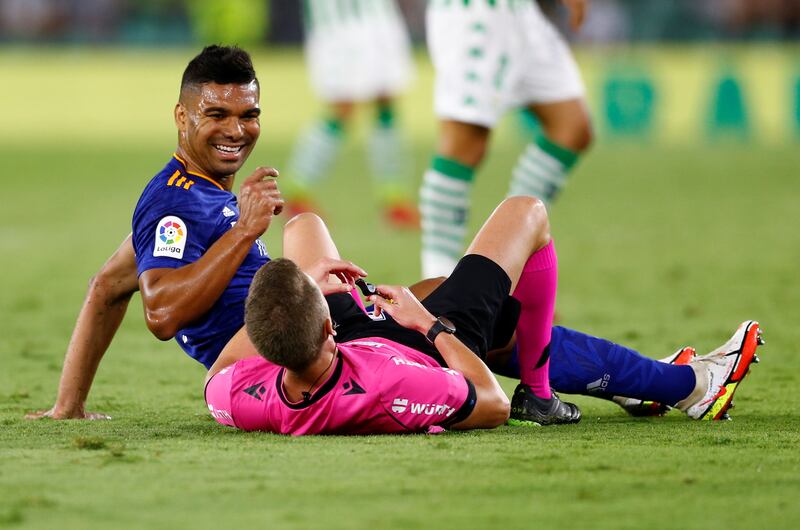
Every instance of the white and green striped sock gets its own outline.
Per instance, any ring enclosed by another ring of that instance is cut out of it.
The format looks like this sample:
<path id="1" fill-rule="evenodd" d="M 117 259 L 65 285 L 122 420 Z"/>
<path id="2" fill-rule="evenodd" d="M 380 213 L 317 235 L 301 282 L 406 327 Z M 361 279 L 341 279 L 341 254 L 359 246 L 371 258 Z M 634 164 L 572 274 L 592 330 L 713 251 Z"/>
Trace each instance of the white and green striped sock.
<path id="1" fill-rule="evenodd" d="M 370 165 L 377 187 L 380 198 L 385 204 L 402 199 L 408 200 L 409 192 L 407 178 L 408 173 L 406 162 L 408 158 L 405 144 L 399 132 L 392 121 L 379 121 L 373 129 L 368 141 L 368 152 Z"/>
<path id="2" fill-rule="evenodd" d="M 288 164 L 289 172 L 287 182 L 289 189 L 299 193 L 306 192 L 330 172 L 330 168 L 338 153 L 342 142 L 343 132 L 341 123 L 336 120 L 320 120 L 312 125 L 303 132 L 297 141 Z"/>
<path id="3" fill-rule="evenodd" d="M 551 142 L 542 135 L 533 143 L 529 144 L 518 160 L 512 174 L 512 178 L 508 196 L 533 196 L 540 199 L 549 206 L 564 186 L 566 182 L 567 175 L 578 159 L 578 154 Z"/>
<path id="4" fill-rule="evenodd" d="M 420 207 L 422 231 L 422 277 L 427 278 L 449 275 L 462 255 L 464 248 L 474 169 L 454 161 L 440 157 L 435 157 L 424 177 L 420 193 Z"/>

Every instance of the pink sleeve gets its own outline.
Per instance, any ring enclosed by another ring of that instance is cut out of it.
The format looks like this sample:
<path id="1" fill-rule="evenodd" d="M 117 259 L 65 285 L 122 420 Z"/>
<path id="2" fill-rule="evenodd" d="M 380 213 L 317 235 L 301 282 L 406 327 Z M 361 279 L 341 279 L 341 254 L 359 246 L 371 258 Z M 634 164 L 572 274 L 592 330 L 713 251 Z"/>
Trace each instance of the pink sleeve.
<path id="1" fill-rule="evenodd" d="M 234 365 L 223 369 L 212 377 L 206 385 L 205 392 L 205 399 L 210 413 L 220 424 L 236 427 L 231 412 L 231 399 L 230 395 Z"/>
<path id="2" fill-rule="evenodd" d="M 446 368 L 425 366 L 407 361 L 399 357 L 392 357 L 385 364 L 380 382 L 381 402 L 386 412 L 396 421 L 411 431 L 422 431 L 433 425 L 448 426 L 463 420 L 471 413 L 475 405 L 475 391 L 473 385 L 459 372 Z"/>

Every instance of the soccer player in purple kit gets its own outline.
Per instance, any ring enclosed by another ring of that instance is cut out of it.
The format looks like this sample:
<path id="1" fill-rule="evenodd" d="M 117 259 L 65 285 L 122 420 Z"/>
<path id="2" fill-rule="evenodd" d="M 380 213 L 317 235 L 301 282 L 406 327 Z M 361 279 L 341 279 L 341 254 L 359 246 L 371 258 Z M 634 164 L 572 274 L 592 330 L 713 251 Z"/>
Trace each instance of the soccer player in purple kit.
<path id="1" fill-rule="evenodd" d="M 133 214 L 133 243 L 147 324 L 152 333 L 163 340 L 174 337 L 189 355 L 204 364 L 210 364 L 235 330 L 242 325 L 240 305 L 245 298 L 252 275 L 269 259 L 264 244 L 258 239 L 267 229 L 274 214 L 280 213 L 283 203 L 275 181 L 277 170 L 260 167 L 243 182 L 238 199 L 231 191 L 235 175 L 250 154 L 260 133 L 259 86 L 248 55 L 240 49 L 210 46 L 189 63 L 182 77 L 179 101 L 175 108 L 175 121 L 178 131 L 178 147 L 176 153 L 163 170 L 145 187 Z"/>
<path id="2" fill-rule="evenodd" d="M 243 182 L 238 199 L 231 193 L 234 177 L 253 148 L 259 134 L 259 97 L 258 82 L 247 52 L 234 47 L 209 46 L 189 63 L 183 77 L 174 119 L 179 132 L 177 153 L 147 186 L 134 214 L 133 231 L 92 280 L 67 350 L 55 405 L 49 410 L 32 413 L 29 417 L 102 419 L 106 414 L 86 411 L 85 403 L 97 368 L 125 314 L 133 292 L 141 289 L 148 328 L 161 340 L 172 338 L 192 357 L 210 368 L 227 342 L 243 326 L 246 291 L 257 269 L 269 259 L 258 237 L 268 228 L 272 216 L 280 212 L 283 204 L 274 179 L 278 172 L 270 168 L 259 168 Z M 674 405 L 699 388 L 704 391 L 718 384 L 698 379 L 688 367 L 676 367 L 649 359 L 621 346 L 565 328 L 556 327 L 537 364 L 522 372 L 534 372 L 549 365 L 549 378 L 555 390 L 610 397 L 615 394 Z M 537 423 L 561 423 L 575 420 L 570 407 L 562 408 L 546 386 L 525 373 L 519 378 L 526 382 L 515 394 Z M 750 322 L 717 352 L 736 354 L 746 348 L 751 356 L 755 347 L 751 344 L 759 326 Z M 519 375 L 519 366 L 503 366 L 503 372 Z M 348 271 L 352 265 L 340 262 L 336 267 Z M 729 404 L 728 398 L 713 401 Z"/>

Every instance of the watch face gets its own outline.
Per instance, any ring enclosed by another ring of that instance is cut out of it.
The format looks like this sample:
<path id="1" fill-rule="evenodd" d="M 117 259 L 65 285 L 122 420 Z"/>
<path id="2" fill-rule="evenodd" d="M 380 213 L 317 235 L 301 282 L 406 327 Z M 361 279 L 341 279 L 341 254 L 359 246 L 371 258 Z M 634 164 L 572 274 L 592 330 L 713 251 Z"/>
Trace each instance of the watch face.
<path id="1" fill-rule="evenodd" d="M 452 334 L 456 331 L 455 325 L 447 318 L 445 317 L 439 317 L 439 319 L 438 319 L 444 327 L 444 331 L 445 331 Z"/>

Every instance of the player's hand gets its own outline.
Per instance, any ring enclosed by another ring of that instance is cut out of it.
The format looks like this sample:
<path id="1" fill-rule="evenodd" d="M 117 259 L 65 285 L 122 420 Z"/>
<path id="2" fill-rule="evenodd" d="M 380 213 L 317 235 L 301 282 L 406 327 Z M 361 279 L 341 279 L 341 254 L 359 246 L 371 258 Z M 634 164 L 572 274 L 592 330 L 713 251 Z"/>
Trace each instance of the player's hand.
<path id="1" fill-rule="evenodd" d="M 354 287 L 354 281 L 359 278 L 367 276 L 366 271 L 349 261 L 327 257 L 323 257 L 312 266 L 305 271 L 317 284 L 324 295 L 350 292 Z"/>
<path id="2" fill-rule="evenodd" d="M 578 31 L 582 26 L 585 20 L 588 10 L 588 0 L 562 0 L 562 2 L 567 8 L 570 13 L 570 26 L 573 31 Z"/>
<path id="3" fill-rule="evenodd" d="M 423 334 L 427 332 L 436 320 L 433 316 L 419 301 L 408 288 L 399 286 L 377 285 L 377 291 L 382 296 L 373 295 L 369 299 L 375 306 L 377 315 L 383 310 L 390 315 L 396 322 L 404 327 L 418 331 Z"/>
<path id="4" fill-rule="evenodd" d="M 284 203 L 275 179 L 279 174 L 276 169 L 269 167 L 259 167 L 244 181 L 240 189 L 238 200 L 240 212 L 240 216 L 236 226 L 254 239 L 262 235 L 270 225 L 273 216 L 281 213 Z"/>
<path id="5" fill-rule="evenodd" d="M 74 419 L 97 420 L 110 420 L 112 417 L 102 413 L 85 411 L 81 408 L 69 410 L 64 409 L 54 406 L 52 409 L 32 412 L 25 415 L 25 419 L 32 420 L 47 418 L 58 420 Z"/>

